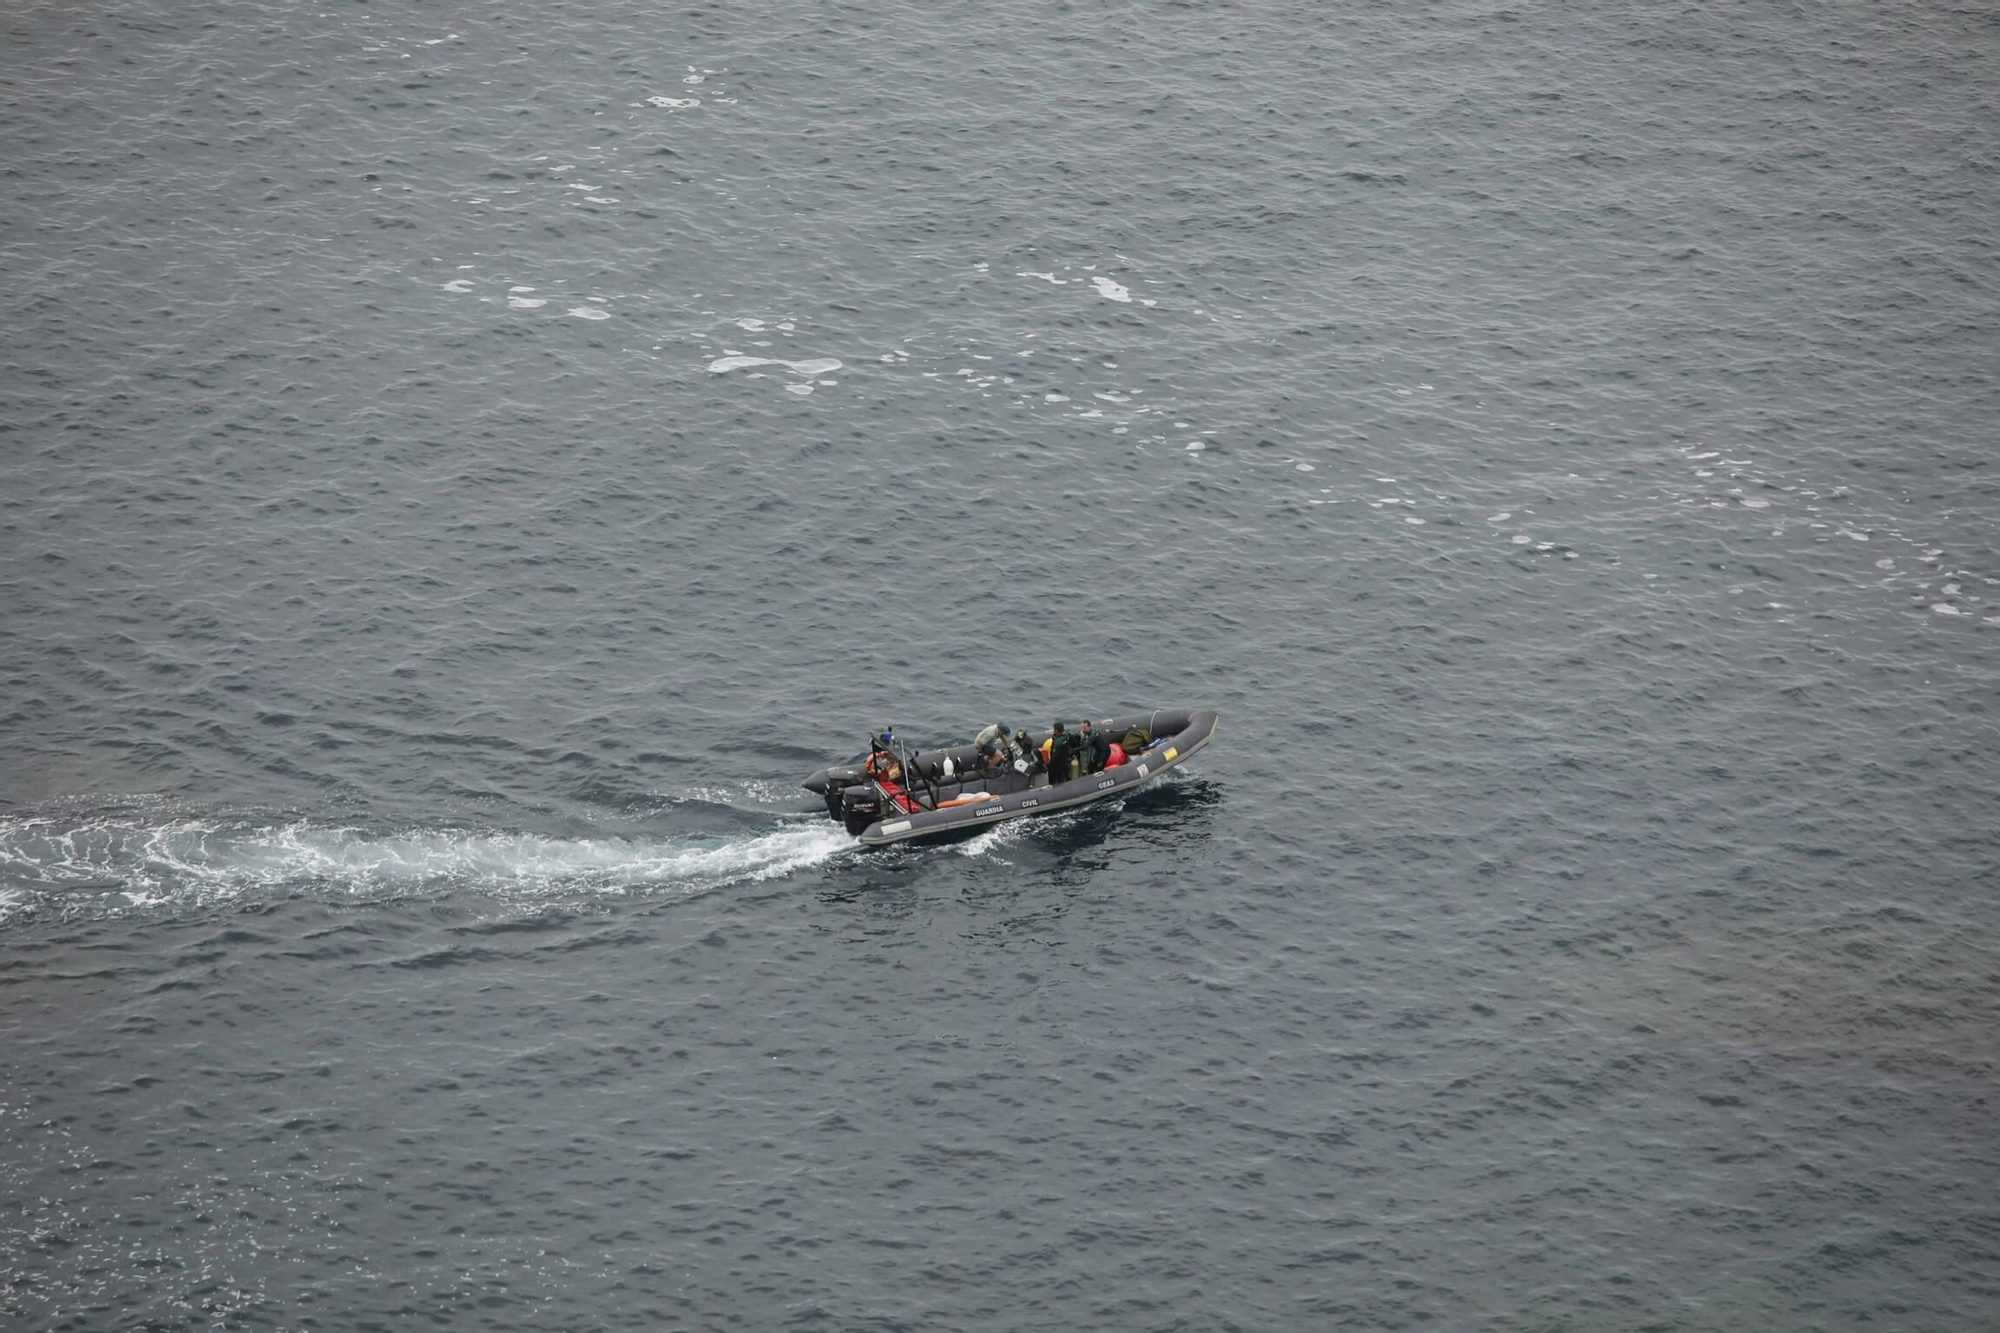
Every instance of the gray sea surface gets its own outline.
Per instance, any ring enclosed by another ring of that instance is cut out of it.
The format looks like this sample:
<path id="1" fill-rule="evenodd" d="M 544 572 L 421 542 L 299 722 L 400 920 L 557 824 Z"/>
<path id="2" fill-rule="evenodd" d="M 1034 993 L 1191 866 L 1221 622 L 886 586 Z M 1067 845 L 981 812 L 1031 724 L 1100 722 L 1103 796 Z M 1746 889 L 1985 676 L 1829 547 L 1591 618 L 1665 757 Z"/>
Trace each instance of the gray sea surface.
<path id="1" fill-rule="evenodd" d="M 0 1324 L 21 1329 L 1636 1330 L 1984 1330 L 2000 1321 L 2000 935 L 1995 926 L 2000 616 L 2000 23 L 1990 5 L 1341 3 L 281 4 L 261 0 L 17 3 L 0 21 L 0 913 Z M 862 853 L 797 782 L 888 724 L 913 742 L 1167 705 L 1218 708 L 1217 743 L 1147 792 L 944 846 Z"/>

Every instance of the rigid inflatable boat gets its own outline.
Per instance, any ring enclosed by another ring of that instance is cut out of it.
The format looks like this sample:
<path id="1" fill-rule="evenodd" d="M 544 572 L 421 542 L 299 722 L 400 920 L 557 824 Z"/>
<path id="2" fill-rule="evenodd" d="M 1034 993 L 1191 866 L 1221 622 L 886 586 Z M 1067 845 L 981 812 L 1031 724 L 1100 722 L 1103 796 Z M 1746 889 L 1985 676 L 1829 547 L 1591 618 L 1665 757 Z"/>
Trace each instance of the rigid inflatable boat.
<path id="1" fill-rule="evenodd" d="M 862 761 L 815 771 L 802 785 L 824 797 L 829 815 L 865 846 L 880 846 L 996 824 L 1005 820 L 1074 808 L 1130 792 L 1183 763 L 1213 740 L 1219 717 L 1213 709 L 1162 709 L 1091 721 L 1096 731 L 1112 742 L 1111 764 L 1098 771 L 1059 775 L 1046 772 L 1040 752 L 1052 733 L 1045 731 L 1005 740 L 997 756 L 974 745 L 934 750 L 904 750 L 885 732 Z M 1064 722 L 1065 731 L 1076 733 L 1079 722 Z"/>

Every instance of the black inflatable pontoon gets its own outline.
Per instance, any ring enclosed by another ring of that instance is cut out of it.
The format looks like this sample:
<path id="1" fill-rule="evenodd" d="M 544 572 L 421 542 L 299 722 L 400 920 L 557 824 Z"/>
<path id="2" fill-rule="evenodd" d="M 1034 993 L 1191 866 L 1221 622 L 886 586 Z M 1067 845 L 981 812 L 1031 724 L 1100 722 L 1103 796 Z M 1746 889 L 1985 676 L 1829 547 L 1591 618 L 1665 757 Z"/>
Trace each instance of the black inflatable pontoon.
<path id="1" fill-rule="evenodd" d="M 1008 819 L 1072 808 L 1132 791 L 1181 763 L 1212 741 L 1219 719 L 1213 709 L 1164 709 L 1092 721 L 1095 730 L 1119 745 L 1138 732 L 1146 738 L 1118 765 L 1055 782 L 1040 763 L 1039 750 L 1049 731 L 1030 734 L 1025 751 L 1018 743 L 1007 745 L 997 759 L 983 761 L 976 745 L 925 751 L 904 751 L 884 735 L 864 762 L 819 770 L 804 781 L 804 787 L 824 797 L 830 815 L 866 846 L 879 846 L 995 824 Z M 1065 730 L 1076 733 L 1081 723 L 1065 721 Z"/>

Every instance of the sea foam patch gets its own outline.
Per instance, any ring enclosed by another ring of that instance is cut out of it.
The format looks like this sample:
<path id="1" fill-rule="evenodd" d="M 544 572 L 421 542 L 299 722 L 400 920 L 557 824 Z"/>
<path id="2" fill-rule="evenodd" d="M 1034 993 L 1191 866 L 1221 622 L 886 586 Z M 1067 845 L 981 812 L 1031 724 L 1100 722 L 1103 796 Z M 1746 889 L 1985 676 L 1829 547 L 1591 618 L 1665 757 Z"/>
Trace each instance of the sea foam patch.
<path id="1" fill-rule="evenodd" d="M 1081 273 L 1067 268 L 1044 271 L 1030 270 L 1017 270 L 1014 276 L 1042 281 L 1057 286 L 1065 286 L 1086 281 L 1100 298 L 1116 302 L 1151 307 L 1158 305 L 1155 299 L 1135 296 L 1126 284 L 1106 275 L 1091 273 L 1097 265 L 1083 265 Z M 1076 276 L 1061 276 L 1065 271 Z"/>
<path id="2" fill-rule="evenodd" d="M 725 355 L 711 361 L 706 368 L 710 374 L 723 374 L 740 369 L 763 366 L 783 366 L 791 373 L 807 377 L 817 377 L 842 368 L 844 364 L 837 359 L 829 358 L 790 360 L 752 356 L 726 350 Z"/>

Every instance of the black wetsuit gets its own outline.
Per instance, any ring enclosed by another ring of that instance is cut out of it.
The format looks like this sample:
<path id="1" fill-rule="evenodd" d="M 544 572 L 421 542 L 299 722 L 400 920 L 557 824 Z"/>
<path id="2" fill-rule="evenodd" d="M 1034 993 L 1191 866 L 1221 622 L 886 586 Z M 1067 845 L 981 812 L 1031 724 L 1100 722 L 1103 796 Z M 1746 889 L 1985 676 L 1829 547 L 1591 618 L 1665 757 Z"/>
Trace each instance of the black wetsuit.
<path id="1" fill-rule="evenodd" d="M 1080 737 L 1074 733 L 1067 732 L 1053 737 L 1048 765 L 1050 785 L 1056 785 L 1069 780 L 1075 775 L 1072 766 L 1080 747 Z"/>

